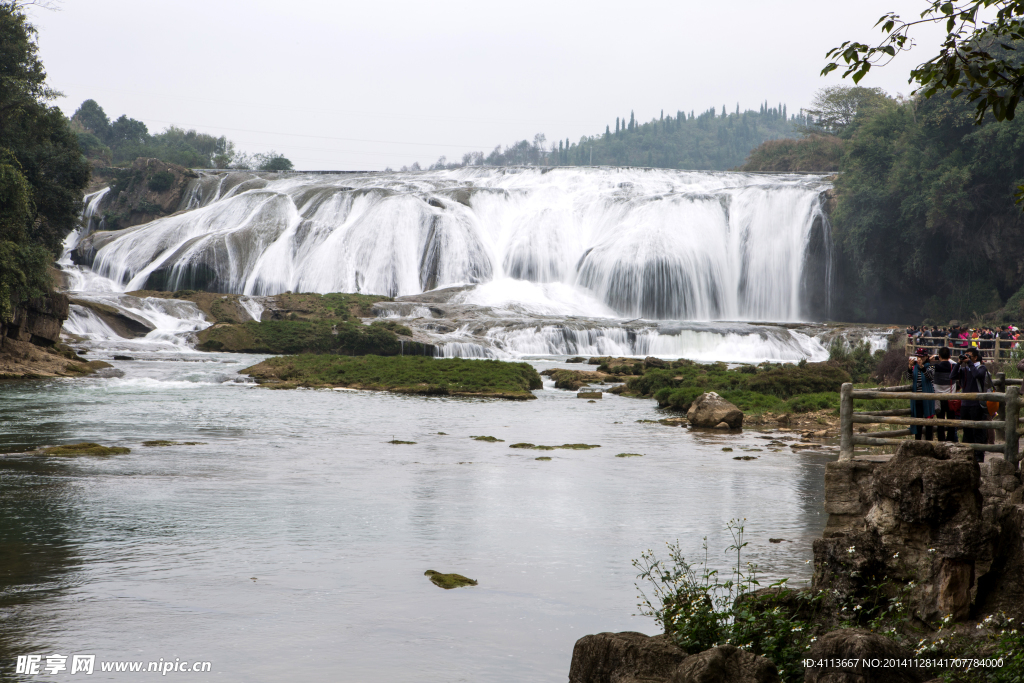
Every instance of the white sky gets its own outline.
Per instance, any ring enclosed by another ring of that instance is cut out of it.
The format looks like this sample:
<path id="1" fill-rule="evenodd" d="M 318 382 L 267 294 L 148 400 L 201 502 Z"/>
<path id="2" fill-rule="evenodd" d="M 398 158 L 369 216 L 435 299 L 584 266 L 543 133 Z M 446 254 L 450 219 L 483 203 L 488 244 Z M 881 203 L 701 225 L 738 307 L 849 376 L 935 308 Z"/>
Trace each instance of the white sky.
<path id="1" fill-rule="evenodd" d="M 144 121 L 153 133 L 171 124 L 229 137 L 243 152 L 281 151 L 300 169 L 372 170 L 435 161 L 442 153 L 452 160 L 471 150 L 485 151 L 544 133 L 549 141 L 599 133 L 633 109 L 641 121 L 679 110 L 758 108 L 760 102 L 786 103 L 791 113 L 807 106 L 817 88 L 840 82 L 839 76 L 819 77 L 826 51 L 847 39 L 874 43 L 882 36 L 872 25 L 887 10 L 913 18 L 928 4 L 923 0 L 777 0 L 606 2 L 595 0 L 433 1 L 287 2 L 263 0 L 65 0 L 59 13 L 31 9 L 51 86 L 67 94 L 58 103 L 70 116 L 84 99 L 95 98 L 113 120 L 122 113 Z M 919 47 L 884 69 L 875 69 L 861 84 L 908 95 L 908 70 L 934 54 L 944 32 L 933 26 L 917 31 Z"/>

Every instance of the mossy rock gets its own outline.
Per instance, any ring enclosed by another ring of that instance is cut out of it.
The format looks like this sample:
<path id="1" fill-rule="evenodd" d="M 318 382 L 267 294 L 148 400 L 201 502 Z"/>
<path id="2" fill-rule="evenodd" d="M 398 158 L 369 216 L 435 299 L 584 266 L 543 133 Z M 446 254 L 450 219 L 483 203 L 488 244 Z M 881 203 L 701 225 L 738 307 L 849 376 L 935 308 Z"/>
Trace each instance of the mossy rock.
<path id="1" fill-rule="evenodd" d="M 105 456 L 123 454 L 127 454 L 131 452 L 129 448 L 123 447 L 107 447 L 99 444 L 88 442 L 64 445 L 46 448 L 42 449 L 41 454 L 55 456 L 71 456 L 88 455 Z"/>
<path id="2" fill-rule="evenodd" d="M 553 459 L 549 456 L 539 456 L 535 458 L 535 460 L 542 461 L 550 461 Z"/>
<path id="3" fill-rule="evenodd" d="M 600 445 L 596 445 L 579 443 L 572 444 L 564 444 L 554 447 L 559 449 L 580 450 L 587 450 L 601 447 Z"/>
<path id="4" fill-rule="evenodd" d="M 758 456 L 734 456 L 733 459 L 736 460 L 740 460 L 747 461 L 757 459 Z"/>
<path id="5" fill-rule="evenodd" d="M 394 439 L 389 441 L 386 443 L 394 444 L 398 444 L 415 445 L 416 443 L 417 442 L 401 440 Z"/>
<path id="6" fill-rule="evenodd" d="M 733 448 L 729 447 L 723 447 L 722 450 L 724 452 L 732 452 L 733 450 Z"/>
<path id="7" fill-rule="evenodd" d="M 537 448 L 535 444 L 523 442 L 512 444 L 508 448 L 519 449 L 532 449 Z"/>
<path id="8" fill-rule="evenodd" d="M 504 440 L 491 436 L 471 436 L 472 439 L 479 441 L 492 442 L 490 443 L 499 442 L 504 442 Z"/>
<path id="9" fill-rule="evenodd" d="M 621 453 L 614 456 L 618 458 L 637 457 L 642 457 L 643 455 L 644 454 L 634 453 Z"/>
<path id="10" fill-rule="evenodd" d="M 143 442 L 142 445 L 148 447 L 165 447 L 183 445 L 205 445 L 205 442 L 196 442 L 192 441 L 186 442 L 182 442 L 166 440 L 152 440 Z"/>
<path id="11" fill-rule="evenodd" d="M 479 585 L 477 581 L 456 573 L 441 573 L 434 570 L 427 570 L 423 575 L 429 577 L 430 581 L 436 585 L 447 590 L 467 586 L 474 586 Z"/>

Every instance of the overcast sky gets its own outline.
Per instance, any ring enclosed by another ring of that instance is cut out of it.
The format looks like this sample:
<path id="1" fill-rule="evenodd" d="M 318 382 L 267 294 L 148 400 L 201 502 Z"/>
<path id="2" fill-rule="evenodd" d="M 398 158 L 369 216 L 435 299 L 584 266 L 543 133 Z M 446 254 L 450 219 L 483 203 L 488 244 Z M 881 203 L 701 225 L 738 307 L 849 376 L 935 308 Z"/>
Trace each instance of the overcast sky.
<path id="1" fill-rule="evenodd" d="M 848 39 L 874 43 L 881 35 L 872 25 L 887 10 L 914 17 L 928 4 L 923 0 L 776 0 L 603 2 L 593 0 L 435 1 L 287 2 L 258 0 L 64 0 L 58 13 L 31 9 L 51 86 L 67 94 L 58 103 L 70 116 L 84 99 L 96 99 L 112 119 L 122 114 L 144 121 L 153 133 L 171 124 L 229 137 L 244 152 L 282 152 L 300 169 L 372 170 L 460 157 L 467 151 L 485 151 L 544 133 L 549 141 L 599 133 L 632 110 L 642 122 L 661 114 L 726 106 L 757 109 L 760 102 L 787 103 L 790 113 L 808 105 L 816 89 L 840 82 L 839 76 L 819 77 L 826 50 Z M 929 26 L 917 34 L 920 47 L 873 72 L 861 84 L 907 95 L 909 69 L 934 55 L 943 34 Z"/>

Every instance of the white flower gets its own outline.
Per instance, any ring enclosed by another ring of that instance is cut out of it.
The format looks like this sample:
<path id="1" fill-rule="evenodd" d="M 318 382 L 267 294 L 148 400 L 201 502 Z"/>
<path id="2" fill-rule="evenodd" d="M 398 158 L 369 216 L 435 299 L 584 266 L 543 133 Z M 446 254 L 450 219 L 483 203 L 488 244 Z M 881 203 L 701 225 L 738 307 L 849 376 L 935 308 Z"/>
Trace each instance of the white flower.
<path id="1" fill-rule="evenodd" d="M 936 549 L 934 548 L 930 548 L 929 550 L 928 548 L 928 553 L 932 553 L 936 552 Z"/>
<path id="2" fill-rule="evenodd" d="M 847 550 L 847 551 L 849 554 L 853 554 L 855 551 L 855 546 L 850 546 Z"/>
<path id="3" fill-rule="evenodd" d="M 898 559 L 899 555 L 899 552 L 897 552 L 893 555 L 893 559 Z"/>

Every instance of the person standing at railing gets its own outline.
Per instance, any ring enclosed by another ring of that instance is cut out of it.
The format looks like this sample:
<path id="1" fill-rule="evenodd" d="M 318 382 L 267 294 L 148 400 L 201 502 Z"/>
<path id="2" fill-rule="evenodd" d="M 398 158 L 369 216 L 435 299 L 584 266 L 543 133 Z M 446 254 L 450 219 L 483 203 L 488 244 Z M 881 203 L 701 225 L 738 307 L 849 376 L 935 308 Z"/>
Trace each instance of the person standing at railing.
<path id="1" fill-rule="evenodd" d="M 935 371 L 930 362 L 929 353 L 925 348 L 917 348 L 916 355 L 908 359 L 908 375 L 912 385 L 911 392 L 934 394 L 934 381 Z M 935 418 L 935 400 L 911 400 L 911 416 L 917 418 Z M 922 435 L 926 441 L 933 441 L 934 427 L 924 427 L 916 425 L 911 428 L 915 435 L 915 440 L 922 440 Z"/>
<path id="2" fill-rule="evenodd" d="M 951 353 L 949 347 L 941 347 L 937 356 L 932 356 L 932 361 L 934 370 L 933 383 L 935 394 L 949 394 L 954 393 L 956 380 L 959 370 L 958 364 L 951 360 Z M 957 411 L 950 405 L 951 401 L 943 400 L 937 403 L 936 415 L 938 419 L 957 419 Z M 938 441 L 957 442 L 957 429 L 953 427 L 945 427 L 939 426 L 937 435 Z"/>
<path id="3" fill-rule="evenodd" d="M 960 364 L 958 379 L 963 393 L 984 393 L 988 371 L 978 349 L 973 347 L 968 350 L 965 358 Z M 984 421 L 989 419 L 989 415 L 986 402 L 977 400 L 963 400 L 961 407 L 961 420 Z M 980 444 L 987 443 L 987 430 L 964 428 L 963 443 Z M 977 462 L 984 462 L 984 451 L 975 450 L 974 455 Z"/>

